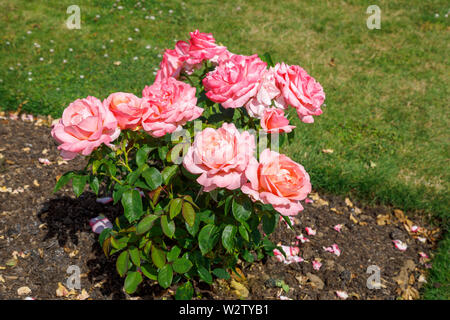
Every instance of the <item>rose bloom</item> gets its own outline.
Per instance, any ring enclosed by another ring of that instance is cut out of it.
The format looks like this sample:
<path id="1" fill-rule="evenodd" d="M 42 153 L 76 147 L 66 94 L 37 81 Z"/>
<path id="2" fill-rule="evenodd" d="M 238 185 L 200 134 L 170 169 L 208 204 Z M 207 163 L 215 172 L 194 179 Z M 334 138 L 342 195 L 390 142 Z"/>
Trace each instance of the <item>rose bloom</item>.
<path id="1" fill-rule="evenodd" d="M 270 204 L 281 214 L 287 216 L 295 215 L 304 209 L 299 201 L 305 199 L 311 189 L 310 179 L 308 174 L 302 166 L 293 161 L 288 157 L 273 151 L 266 149 L 260 154 L 260 163 L 254 158 L 251 159 L 245 173 L 250 183 L 244 184 L 241 189 L 245 193 L 251 197 L 253 201 L 260 201 L 265 204 Z"/>
<path id="2" fill-rule="evenodd" d="M 269 68 L 264 74 L 261 80 L 255 96 L 248 101 L 245 105 L 247 111 L 251 117 L 261 118 L 264 112 L 264 110 L 272 104 L 272 100 L 279 96 L 281 92 L 276 85 L 275 79 L 274 68 Z M 279 107 L 283 108 L 286 106 L 275 104 Z"/>
<path id="3" fill-rule="evenodd" d="M 296 65 L 290 66 L 283 63 L 275 65 L 275 78 L 277 85 L 281 92 L 281 95 L 285 103 L 295 108 L 299 117 L 303 122 L 308 123 L 314 122 L 313 115 L 318 115 L 322 114 L 322 110 L 320 108 L 325 99 L 325 95 L 322 86 L 302 68 Z"/>
<path id="4" fill-rule="evenodd" d="M 288 133 L 292 131 L 296 126 L 289 125 L 289 120 L 285 117 L 283 109 L 273 108 L 266 108 L 260 122 L 260 123 L 263 130 L 269 133 L 284 133 L 282 132 Z"/>
<path id="5" fill-rule="evenodd" d="M 123 130 L 127 129 L 131 130 L 135 130 L 140 124 L 141 119 L 144 111 L 143 106 L 141 103 L 141 99 L 130 93 L 117 92 L 112 94 L 103 102 L 108 109 L 113 113 L 118 122 L 119 127 Z"/>
<path id="6" fill-rule="evenodd" d="M 186 62 L 191 65 L 199 64 L 205 60 L 209 60 L 222 55 L 226 51 L 227 51 L 226 47 L 220 46 L 217 45 L 211 33 L 202 33 L 197 30 L 190 33 L 190 39 L 189 41 L 190 45 L 188 53 L 189 56 Z"/>
<path id="7" fill-rule="evenodd" d="M 236 108 L 241 107 L 247 103 L 250 99 L 256 95 L 260 81 L 265 73 L 267 65 L 256 54 L 251 56 L 232 55 L 230 59 L 221 61 L 214 71 L 208 73 L 203 80 L 203 84 L 206 92 L 206 96 L 211 100 L 215 102 L 221 103 L 224 108 Z"/>
<path id="8" fill-rule="evenodd" d="M 112 112 L 98 99 L 89 95 L 86 99 L 79 99 L 71 103 L 64 111 L 61 119 L 53 127 L 51 133 L 53 138 L 60 144 L 59 149 L 64 160 L 72 160 L 78 153 L 86 156 L 103 143 L 107 145 L 116 139 L 120 134 L 120 129 L 118 126 L 117 121 Z"/>
<path id="9" fill-rule="evenodd" d="M 255 140 L 253 135 L 246 131 L 239 133 L 234 124 L 224 123 L 221 128 L 216 129 L 210 128 L 206 128 L 195 136 L 193 145 L 189 148 L 187 153 L 183 160 L 184 167 L 190 172 L 194 174 L 202 174 L 198 177 L 197 182 L 204 187 L 204 191 L 208 192 L 217 188 L 225 188 L 233 190 L 241 187 L 246 180 L 245 175 L 245 170 L 251 158 L 255 149 Z"/>
<path id="10" fill-rule="evenodd" d="M 166 78 L 171 77 L 178 78 L 182 70 L 185 65 L 185 61 L 188 59 L 189 43 L 182 41 L 178 41 L 175 46 L 175 49 L 167 49 L 164 54 L 162 60 L 160 64 L 160 68 L 156 76 L 155 81 L 159 81 Z"/>
<path id="11" fill-rule="evenodd" d="M 196 89 L 185 83 L 171 77 L 157 82 L 152 85 L 144 88 L 143 93 L 142 102 L 146 111 L 142 118 L 141 124 L 145 131 L 154 137 L 161 137 L 168 133 L 174 132 L 177 127 L 184 125 L 187 121 L 191 121 L 199 117 L 202 113 L 203 109 L 197 106 Z"/>

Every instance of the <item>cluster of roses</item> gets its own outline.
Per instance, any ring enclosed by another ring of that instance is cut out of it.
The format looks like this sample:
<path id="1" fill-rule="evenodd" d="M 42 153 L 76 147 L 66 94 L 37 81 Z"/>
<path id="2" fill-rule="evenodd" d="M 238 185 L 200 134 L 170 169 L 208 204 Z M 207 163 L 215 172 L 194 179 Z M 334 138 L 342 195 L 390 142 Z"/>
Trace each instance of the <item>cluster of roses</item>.
<path id="1" fill-rule="evenodd" d="M 206 96 L 214 102 L 220 103 L 225 108 L 245 108 L 251 117 L 260 119 L 261 128 L 269 133 L 288 133 L 293 129 L 283 111 L 290 106 L 294 108 L 302 122 L 313 123 L 313 116 L 322 114 L 321 106 L 325 98 L 322 86 L 298 66 L 281 63 L 269 68 L 257 55 L 246 56 L 230 53 L 226 47 L 216 44 L 213 35 L 196 31 L 190 33 L 189 42 L 179 41 L 173 50 L 166 50 L 153 85 L 144 88 L 141 99 L 130 93 L 114 93 L 102 102 L 94 97 L 76 100 L 67 107 L 60 121 L 52 128 L 52 135 L 60 145 L 61 154 L 66 159 L 73 159 L 77 154 L 88 155 L 102 144 L 110 145 L 120 134 L 120 130 L 143 130 L 155 138 L 173 132 L 180 126 L 201 116 L 203 109 L 197 106 L 196 89 L 188 84 L 179 80 L 184 75 L 190 75 L 207 60 L 216 68 L 205 75 L 202 81 Z M 184 167 L 193 174 L 200 174 L 197 180 L 206 192 L 219 188 L 240 189 L 255 201 L 270 204 L 283 215 L 294 215 L 303 209 L 300 203 L 311 190 L 309 177 L 304 168 L 286 156 L 267 149 L 260 154 L 259 161 L 254 157 L 255 148 L 255 137 L 246 131 L 240 133 L 233 124 L 224 123 L 220 129 L 208 128 L 197 134 L 183 161 Z"/>

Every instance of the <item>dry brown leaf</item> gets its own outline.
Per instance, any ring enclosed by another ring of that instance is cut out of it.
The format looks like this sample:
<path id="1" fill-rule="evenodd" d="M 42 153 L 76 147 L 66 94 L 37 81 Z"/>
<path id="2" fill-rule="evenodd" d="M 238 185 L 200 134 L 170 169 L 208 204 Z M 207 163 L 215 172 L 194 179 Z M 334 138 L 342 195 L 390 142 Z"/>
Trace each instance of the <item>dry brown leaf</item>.
<path id="1" fill-rule="evenodd" d="M 331 208 L 329 209 L 337 214 L 343 214 L 343 212 L 338 209 L 333 207 L 334 208 Z"/>
<path id="2" fill-rule="evenodd" d="M 247 298 L 249 294 L 249 292 L 247 288 L 242 284 L 234 280 L 231 280 L 230 285 L 233 290 L 232 292 L 238 297 L 241 298 Z"/>
<path id="3" fill-rule="evenodd" d="M 345 202 L 347 206 L 352 208 L 353 206 L 353 204 L 347 196 L 345 199 Z"/>
<path id="4" fill-rule="evenodd" d="M 90 295 L 88 293 L 85 289 L 82 289 L 82 292 L 75 298 L 78 300 L 84 300 L 88 299 Z"/>
<path id="5" fill-rule="evenodd" d="M 121 61 L 114 61 L 113 64 L 117 66 L 120 66 L 121 65 Z"/>
<path id="6" fill-rule="evenodd" d="M 392 223 L 392 222 L 390 214 L 384 214 L 386 215 L 379 214 L 377 217 L 377 224 L 381 226 L 386 225 L 388 225 Z"/>
<path id="7" fill-rule="evenodd" d="M 27 295 L 31 293 L 32 292 L 30 288 L 26 286 L 22 287 L 19 287 L 17 291 L 18 295 Z"/>
<path id="8" fill-rule="evenodd" d="M 395 209 L 394 211 L 394 215 L 399 221 L 403 223 L 405 219 L 406 219 L 404 214 L 402 210 L 398 209 Z"/>
<path id="9" fill-rule="evenodd" d="M 355 214 L 359 215 L 360 214 L 362 213 L 362 210 L 359 208 L 355 206 L 354 209 Z"/>
<path id="10" fill-rule="evenodd" d="M 358 220 L 350 213 L 349 219 L 353 222 L 353 223 L 358 224 Z"/>

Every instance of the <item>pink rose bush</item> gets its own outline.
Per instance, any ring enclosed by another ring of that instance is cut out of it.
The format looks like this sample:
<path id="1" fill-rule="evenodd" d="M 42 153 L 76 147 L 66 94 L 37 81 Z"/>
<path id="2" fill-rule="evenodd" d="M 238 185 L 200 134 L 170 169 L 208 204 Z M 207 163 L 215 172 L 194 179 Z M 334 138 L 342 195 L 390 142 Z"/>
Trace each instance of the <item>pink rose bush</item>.
<path id="1" fill-rule="evenodd" d="M 242 191 L 247 194 L 255 201 L 260 201 L 265 204 L 271 204 L 277 211 L 286 216 L 295 215 L 303 209 L 300 200 L 304 200 L 311 191 L 311 185 L 309 176 L 303 167 L 293 161 L 288 157 L 280 154 L 269 149 L 265 149 L 261 154 L 259 163 L 255 158 L 252 159 L 245 173 L 249 181 L 242 187 Z"/>
<path id="2" fill-rule="evenodd" d="M 193 174 L 201 174 L 197 181 L 203 187 L 206 192 L 219 188 L 225 188 L 231 190 L 240 188 L 245 183 L 245 170 L 247 167 L 255 149 L 255 138 L 246 131 L 240 133 L 233 124 L 224 123 L 219 129 L 207 128 L 198 134 L 196 136 L 193 144 L 189 149 L 183 161 L 184 167 Z"/>
<path id="3" fill-rule="evenodd" d="M 213 101 L 221 104 L 225 108 L 239 108 L 246 104 L 250 99 L 256 95 L 260 82 L 266 70 L 267 64 L 260 59 L 257 55 L 249 56 L 233 55 L 227 60 L 221 61 L 215 70 L 207 74 L 203 81 L 206 92 L 206 96 Z"/>
<path id="4" fill-rule="evenodd" d="M 155 137 L 161 137 L 168 133 L 174 132 L 177 127 L 198 118 L 204 110 L 196 105 L 197 99 L 195 95 L 196 89 L 185 83 L 177 80 L 173 76 L 160 81 L 156 81 L 153 85 L 144 88 L 142 101 L 143 107 L 146 111 L 142 118 L 142 127 L 146 132 Z"/>
<path id="5" fill-rule="evenodd" d="M 286 247 L 273 245 L 268 238 L 282 219 L 290 226 L 294 216 L 304 210 L 302 203 L 311 191 L 310 178 L 304 167 L 279 151 L 280 145 L 291 140 L 296 126 L 313 122 L 315 117 L 321 114 L 325 96 L 322 86 L 299 66 L 273 62 L 269 54 L 246 56 L 232 53 L 224 46 L 217 44 L 212 34 L 195 30 L 186 41 L 178 41 L 173 48 L 165 51 L 154 81 L 143 88 L 142 93 L 118 92 L 106 94 L 103 101 L 91 96 L 71 102 L 51 131 L 63 159 L 70 160 L 79 155 L 87 157 L 85 169 L 67 172 L 57 180 L 55 192 L 70 181 L 77 197 L 84 191 L 86 186 L 100 197 L 96 201 L 101 204 L 121 205 L 117 219 L 102 228 L 99 239 L 106 256 L 117 254 L 116 270 L 124 279 L 125 291 L 132 294 L 142 281 L 157 281 L 162 288 L 169 288 L 176 277 L 179 288 L 174 297 L 188 299 L 193 295 L 192 279 L 197 278 L 210 284 L 214 275 L 226 277 L 225 272 L 236 267 L 238 261 L 252 262 L 274 254 L 281 260 Z M 302 261 L 297 252 L 288 252 L 295 263 Z"/>
<path id="6" fill-rule="evenodd" d="M 303 122 L 310 123 L 314 122 L 313 115 L 318 115 L 322 114 L 321 106 L 325 99 L 325 95 L 323 91 L 322 86 L 303 69 L 298 66 L 289 66 L 283 63 L 275 65 L 275 80 L 277 85 L 281 92 L 281 103 L 284 104 L 289 105 L 295 108 L 299 117 Z"/>
<path id="7" fill-rule="evenodd" d="M 84 99 L 79 99 L 70 104 L 64 111 L 62 117 L 59 121 L 53 128 L 51 133 L 53 138 L 60 144 L 59 149 L 64 160 L 72 160 L 78 154 L 86 156 L 91 154 L 91 152 L 102 144 L 109 144 L 115 140 L 120 134 L 120 130 L 117 120 L 112 113 L 101 101 L 94 97 L 90 96 Z"/>
<path id="8" fill-rule="evenodd" d="M 104 102 L 105 107 L 111 111 L 114 115 L 117 121 L 119 127 L 123 130 L 127 129 L 132 130 L 136 129 L 140 124 L 144 109 L 141 103 L 141 99 L 130 93 L 125 93 L 119 92 L 111 94 Z"/>

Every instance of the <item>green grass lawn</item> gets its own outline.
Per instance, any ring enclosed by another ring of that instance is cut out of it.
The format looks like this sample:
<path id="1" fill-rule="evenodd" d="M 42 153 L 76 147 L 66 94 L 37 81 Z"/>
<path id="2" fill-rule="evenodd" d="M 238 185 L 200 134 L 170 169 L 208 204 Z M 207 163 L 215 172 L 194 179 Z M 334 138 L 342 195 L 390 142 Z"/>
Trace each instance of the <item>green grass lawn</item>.
<path id="1" fill-rule="evenodd" d="M 247 1 L 120 1 L 90 0 L 76 1 L 81 9 L 81 30 L 70 30 L 66 28 L 67 7 L 75 2 L 71 0 L 48 1 L 0 0 L 0 80 L 0 109 L 15 109 L 22 104 L 22 110 L 36 114 L 50 114 L 58 118 L 70 101 L 90 95 L 103 99 L 111 92 L 124 91 L 139 94 L 144 86 L 152 83 L 164 48 L 172 48 L 176 40 L 187 39 L 189 31 L 212 32 L 217 40 L 236 53 L 247 54 L 271 52 L 274 60 L 301 65 L 322 84 L 327 96 L 323 113 L 313 125 L 297 122 L 296 141 L 284 150 L 309 171 L 314 188 L 337 194 L 349 194 L 367 203 L 385 203 L 402 209 L 434 216 L 433 221 L 447 230 L 449 221 L 449 98 L 449 34 L 448 1 Z M 450 299 L 449 259 L 450 241 L 447 235 L 440 245 L 425 298 Z M 367 7 L 375 3 L 381 8 L 381 30 L 369 30 L 366 25 Z M 333 153 L 322 153 L 321 149 L 332 149 Z"/>

